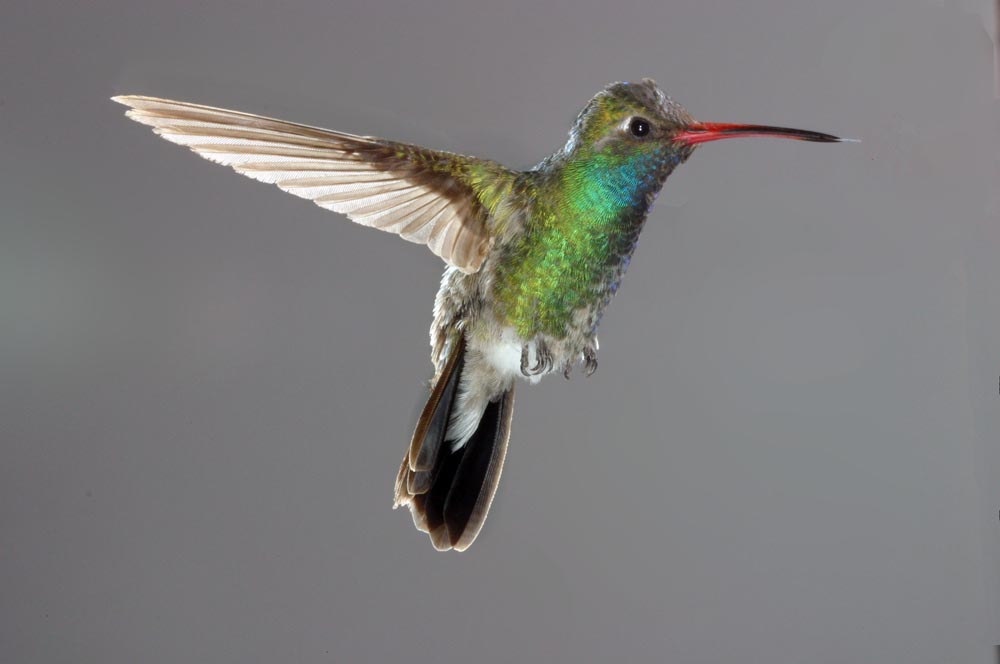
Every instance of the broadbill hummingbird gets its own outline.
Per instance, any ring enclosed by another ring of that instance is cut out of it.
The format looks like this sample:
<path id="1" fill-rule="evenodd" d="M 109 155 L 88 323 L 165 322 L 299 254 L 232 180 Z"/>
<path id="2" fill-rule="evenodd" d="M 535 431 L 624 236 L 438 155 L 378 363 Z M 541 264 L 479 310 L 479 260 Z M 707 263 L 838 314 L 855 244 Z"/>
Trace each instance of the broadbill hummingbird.
<path id="1" fill-rule="evenodd" d="M 567 377 L 578 362 L 588 376 L 597 368 L 597 329 L 604 309 L 617 290 L 651 206 L 667 177 L 703 143 L 729 138 L 765 136 L 816 142 L 838 142 L 844 139 L 816 132 L 769 126 L 699 122 L 648 79 L 611 84 L 592 98 L 578 115 L 564 146 L 529 170 L 511 170 L 495 162 L 372 137 L 353 135 L 221 109 L 142 96 L 118 96 L 114 100 L 130 107 L 127 117 L 152 127 L 157 134 L 256 180 L 267 182 L 358 222 L 425 245 L 448 264 L 436 300 L 430 333 L 434 371 L 429 397 L 404 456 L 395 484 L 395 506 L 408 505 L 417 528 L 428 533 L 436 549 L 466 550 L 475 540 L 485 520 L 500 477 L 510 432 L 515 379 L 535 381 L 556 370 Z"/>

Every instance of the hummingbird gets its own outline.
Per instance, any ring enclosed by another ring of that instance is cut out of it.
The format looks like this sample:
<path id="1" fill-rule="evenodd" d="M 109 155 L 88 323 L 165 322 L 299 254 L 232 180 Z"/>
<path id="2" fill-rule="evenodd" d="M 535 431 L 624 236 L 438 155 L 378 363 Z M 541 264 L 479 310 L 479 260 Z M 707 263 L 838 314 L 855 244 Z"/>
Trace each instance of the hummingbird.
<path id="1" fill-rule="evenodd" d="M 435 549 L 464 551 L 475 541 L 486 519 L 501 475 L 510 436 L 515 382 L 520 378 L 532 383 L 555 371 L 569 378 L 574 365 L 590 376 L 597 369 L 598 325 L 629 264 L 648 213 L 668 176 L 702 144 L 723 139 L 759 136 L 829 143 L 849 140 L 818 132 L 764 125 L 699 122 L 649 79 L 612 83 L 596 94 L 579 113 L 564 145 L 532 168 L 516 171 L 493 161 L 367 136 L 355 135 L 218 108 L 144 96 L 117 96 L 112 99 L 130 108 L 125 114 L 162 137 L 253 179 L 268 183 L 360 223 L 426 246 L 447 264 L 435 301 L 430 337 L 434 370 L 427 399 L 396 476 L 394 507 L 408 506 L 415 526 L 429 535 Z"/>

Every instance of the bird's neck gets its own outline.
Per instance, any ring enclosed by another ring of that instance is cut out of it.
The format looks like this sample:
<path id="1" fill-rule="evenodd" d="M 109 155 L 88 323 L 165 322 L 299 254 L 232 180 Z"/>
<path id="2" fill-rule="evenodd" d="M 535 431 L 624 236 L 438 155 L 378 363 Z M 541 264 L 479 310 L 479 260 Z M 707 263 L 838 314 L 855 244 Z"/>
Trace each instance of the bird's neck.
<path id="1" fill-rule="evenodd" d="M 559 169 L 558 185 L 564 192 L 563 198 L 573 222 L 606 227 L 610 231 L 617 229 L 628 232 L 630 223 L 642 223 L 665 179 L 676 165 L 656 153 L 625 156 L 585 150 L 579 150 L 568 154 Z"/>

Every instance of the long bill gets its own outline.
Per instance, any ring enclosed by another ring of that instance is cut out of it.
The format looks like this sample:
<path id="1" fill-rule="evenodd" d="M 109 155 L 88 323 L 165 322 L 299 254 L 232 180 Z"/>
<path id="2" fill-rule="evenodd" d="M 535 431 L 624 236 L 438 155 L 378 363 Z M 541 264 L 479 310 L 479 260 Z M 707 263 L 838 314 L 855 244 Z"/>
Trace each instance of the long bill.
<path id="1" fill-rule="evenodd" d="M 747 124 L 721 123 L 706 123 L 692 123 L 674 135 L 673 141 L 687 145 L 693 145 L 730 138 L 753 137 L 775 137 L 814 142 L 857 142 L 853 139 L 844 139 L 832 135 L 811 131 L 789 128 Z"/>

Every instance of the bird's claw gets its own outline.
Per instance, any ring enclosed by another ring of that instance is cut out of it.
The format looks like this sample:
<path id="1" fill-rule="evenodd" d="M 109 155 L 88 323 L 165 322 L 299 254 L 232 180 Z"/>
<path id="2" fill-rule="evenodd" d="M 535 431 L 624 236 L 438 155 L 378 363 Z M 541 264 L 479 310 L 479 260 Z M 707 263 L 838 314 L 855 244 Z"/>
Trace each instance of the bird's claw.
<path id="1" fill-rule="evenodd" d="M 547 372 L 553 368 L 553 359 L 552 355 L 544 341 L 540 338 L 535 340 L 535 364 L 529 367 L 530 348 L 530 344 L 523 344 L 521 352 L 520 367 L 522 374 L 528 377 L 536 376 Z"/>
<path id="2" fill-rule="evenodd" d="M 595 373 L 598 365 L 597 352 L 595 348 L 590 345 L 583 350 L 584 364 L 584 370 L 585 376 L 589 377 Z"/>

